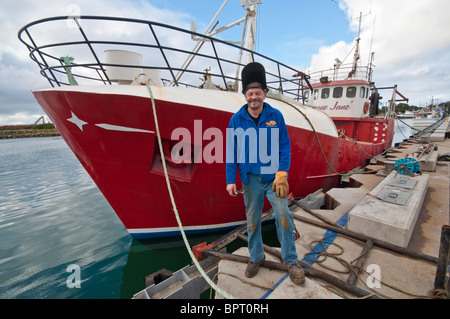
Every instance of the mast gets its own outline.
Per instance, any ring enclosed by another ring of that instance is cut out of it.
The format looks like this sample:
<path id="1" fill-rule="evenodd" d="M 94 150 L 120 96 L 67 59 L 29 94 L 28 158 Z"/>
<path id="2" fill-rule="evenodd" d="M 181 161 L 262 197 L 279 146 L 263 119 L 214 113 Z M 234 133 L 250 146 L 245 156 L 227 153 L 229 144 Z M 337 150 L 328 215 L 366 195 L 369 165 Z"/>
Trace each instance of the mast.
<path id="1" fill-rule="evenodd" d="M 357 69 L 357 65 L 359 58 L 359 50 L 360 36 L 361 28 L 362 16 L 362 12 L 360 12 L 359 22 L 358 35 L 357 39 L 356 40 L 356 46 L 355 50 L 353 63 L 353 67 L 351 71 L 348 76 L 350 78 L 356 75 Z"/>
<path id="2" fill-rule="evenodd" d="M 218 21 L 214 26 L 213 24 L 229 0 L 225 0 L 224 2 L 206 29 L 203 34 L 210 36 L 213 36 L 230 28 L 245 22 L 242 38 L 242 40 L 238 42 L 234 41 L 226 41 L 231 43 L 240 44 L 242 49 L 243 48 L 254 51 L 255 47 L 256 39 L 257 13 L 258 5 L 262 3 L 262 0 L 241 0 L 241 6 L 247 7 L 245 17 L 234 22 L 213 32 L 213 30 L 218 23 Z M 198 41 L 187 58 L 182 65 L 176 76 L 176 80 L 179 81 L 185 70 L 188 67 L 202 47 L 205 41 L 209 41 L 208 39 L 192 36 L 192 40 Z M 235 90 L 238 90 L 238 80 L 242 56 L 244 55 L 244 65 L 254 61 L 252 54 L 246 51 L 243 55 L 243 50 L 241 50 L 236 73 L 236 77 Z M 191 31 L 196 32 L 195 22 L 191 21 Z"/>
<path id="3" fill-rule="evenodd" d="M 254 51 L 255 47 L 256 39 L 257 15 L 258 5 L 262 3 L 262 0 L 241 0 L 241 6 L 247 6 L 247 27 L 244 47 L 249 50 Z M 247 64 L 253 62 L 253 58 L 249 52 L 245 52 L 245 56 L 244 63 Z"/>
<path id="4" fill-rule="evenodd" d="M 179 81 L 184 72 L 183 70 L 186 69 L 193 60 L 195 56 L 200 50 L 204 43 L 204 39 L 203 41 L 197 42 L 191 52 L 192 52 L 183 63 L 180 69 L 182 69 L 182 70 L 177 72 L 176 76 L 176 80 Z M 214 29 L 213 24 L 224 8 L 225 7 L 229 0 L 225 0 L 222 5 L 209 24 L 203 33 L 208 35 L 213 32 L 211 31 Z M 191 28 L 195 28 L 193 21 L 191 19 Z M 193 38 L 193 40 L 197 40 L 195 39 Z"/>
<path id="5" fill-rule="evenodd" d="M 258 5 L 262 3 L 262 0 L 241 0 L 241 6 L 247 6 L 247 11 L 245 19 L 245 23 L 242 36 L 241 47 L 254 51 L 255 48 L 256 38 L 257 13 Z M 242 59 L 243 54 L 243 50 L 241 48 L 240 52 L 236 72 L 235 79 L 235 91 L 239 91 L 239 82 L 238 78 L 240 78 L 240 66 Z M 244 55 L 244 64 L 246 65 L 251 62 L 253 62 L 253 58 L 251 54 L 246 51 Z"/>

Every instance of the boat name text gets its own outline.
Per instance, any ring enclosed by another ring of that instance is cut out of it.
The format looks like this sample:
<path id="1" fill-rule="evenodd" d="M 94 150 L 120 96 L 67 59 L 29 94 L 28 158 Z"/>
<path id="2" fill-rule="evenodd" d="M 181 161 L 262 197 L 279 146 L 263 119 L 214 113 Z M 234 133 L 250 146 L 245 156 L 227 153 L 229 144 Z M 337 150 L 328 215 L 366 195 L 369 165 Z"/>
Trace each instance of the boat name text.
<path id="1" fill-rule="evenodd" d="M 328 105 L 320 106 L 315 106 L 312 108 L 323 111 L 328 110 L 348 110 L 352 107 L 351 106 L 347 104 L 348 105 L 340 105 L 339 102 L 335 102 L 337 103 L 332 107 L 328 107 Z"/>

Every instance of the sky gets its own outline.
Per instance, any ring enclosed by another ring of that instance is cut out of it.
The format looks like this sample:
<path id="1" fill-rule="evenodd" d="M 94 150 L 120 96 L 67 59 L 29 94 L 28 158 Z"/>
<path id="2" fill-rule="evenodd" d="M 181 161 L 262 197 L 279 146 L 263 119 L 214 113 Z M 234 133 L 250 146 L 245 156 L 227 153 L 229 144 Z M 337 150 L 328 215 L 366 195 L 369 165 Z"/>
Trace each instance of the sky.
<path id="1" fill-rule="evenodd" d="M 448 14 L 450 7 L 450 0 L 264 0 L 259 9 L 256 51 L 295 68 L 308 72 L 332 67 L 336 58 L 349 62 L 358 32 L 359 18 L 361 12 L 361 62 L 368 61 L 370 52 L 374 52 L 374 80 L 378 87 L 398 85 L 398 90 L 409 99 L 409 104 L 423 107 L 432 102 L 445 102 L 450 100 L 450 20 Z M 44 113 L 30 91 L 48 88 L 49 82 L 40 75 L 38 66 L 29 58 L 27 48 L 16 38 L 19 29 L 30 22 L 47 17 L 66 15 L 91 15 L 125 17 L 155 21 L 190 29 L 191 19 L 195 22 L 198 32 L 203 32 L 224 1 L 219 0 L 59 0 L 1 0 L 0 5 L 0 94 L 0 125 L 32 124 Z M 239 0 L 229 0 L 219 18 L 219 26 L 224 26 L 243 17 L 244 13 Z M 242 26 L 222 34 L 228 40 L 240 40 Z M 52 30 L 64 37 L 68 30 Z M 381 102 L 387 102 L 388 96 Z"/>

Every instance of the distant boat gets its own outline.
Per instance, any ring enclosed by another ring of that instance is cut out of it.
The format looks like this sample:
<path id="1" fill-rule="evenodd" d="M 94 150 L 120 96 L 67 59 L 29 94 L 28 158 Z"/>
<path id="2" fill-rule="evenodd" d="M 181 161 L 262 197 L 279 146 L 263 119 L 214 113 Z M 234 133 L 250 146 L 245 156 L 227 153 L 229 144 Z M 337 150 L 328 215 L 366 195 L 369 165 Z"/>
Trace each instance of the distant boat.
<path id="1" fill-rule="evenodd" d="M 246 103 L 240 88 L 240 71 L 249 61 L 257 61 L 265 65 L 270 92 L 266 101 L 284 114 L 291 141 L 291 168 L 289 174 L 290 189 L 293 197 L 303 197 L 321 188 L 325 190 L 338 186 L 341 172 L 347 172 L 366 164 L 366 160 L 381 153 L 392 144 L 394 123 L 393 102 L 385 118 L 376 119 L 379 95 L 369 76 L 363 79 L 358 77 L 360 69 L 355 61 L 347 80 L 330 78 L 311 84 L 309 75 L 275 60 L 254 52 L 257 10 L 259 1 L 244 1 L 247 16 L 226 27 L 241 23 L 245 24 L 242 43 L 235 44 L 215 38 L 214 23 L 219 11 L 204 34 L 191 31 L 151 21 L 121 18 L 88 16 L 67 16 L 44 19 L 27 24 L 19 32 L 19 38 L 30 51 L 30 56 L 39 66 L 41 74 L 49 81 L 51 88 L 32 92 L 36 99 L 53 121 L 61 135 L 108 201 L 126 228 L 134 238 L 141 239 L 179 235 L 179 229 L 168 193 L 162 160 L 168 164 L 168 175 L 183 226 L 187 233 L 225 229 L 246 223 L 245 210 L 242 198 L 231 198 L 225 190 L 225 156 L 223 149 L 229 119 Z M 149 87 L 152 93 L 165 156 L 160 152 Z M 180 162 L 170 154 L 181 144 L 185 153 L 177 152 L 186 161 Z M 189 48 L 192 41 L 196 41 L 193 51 Z M 132 37 L 139 38 L 139 42 L 131 42 Z M 397 90 L 395 86 L 393 96 L 394 102 Z"/>
<path id="2" fill-rule="evenodd" d="M 407 119 L 411 118 L 415 118 L 416 117 L 415 113 L 407 110 L 406 112 L 405 110 L 405 112 L 401 114 L 397 114 L 397 118 Z"/>

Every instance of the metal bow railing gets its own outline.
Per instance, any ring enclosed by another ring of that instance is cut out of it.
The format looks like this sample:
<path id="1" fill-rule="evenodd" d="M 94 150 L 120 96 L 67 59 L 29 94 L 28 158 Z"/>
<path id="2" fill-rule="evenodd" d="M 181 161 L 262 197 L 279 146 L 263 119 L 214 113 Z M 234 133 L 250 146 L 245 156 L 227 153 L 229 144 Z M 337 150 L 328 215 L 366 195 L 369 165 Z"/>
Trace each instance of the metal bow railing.
<path id="1" fill-rule="evenodd" d="M 244 52 L 251 54 L 253 60 L 262 63 L 266 69 L 268 88 L 302 102 L 303 91 L 309 87 L 309 76 L 300 71 L 261 54 L 223 40 L 161 23 L 143 20 L 113 17 L 93 16 L 60 16 L 38 20 L 28 24 L 18 31 L 19 40 L 28 48 L 31 59 L 39 65 L 41 75 L 45 77 L 52 87 L 75 84 L 85 85 L 99 83 L 107 85 L 113 84 L 107 67 L 150 70 L 159 70 L 163 85 L 197 87 L 204 88 L 205 82 L 213 83 L 213 88 L 224 90 L 238 90 L 241 80 L 235 76 L 245 65 L 235 61 Z M 142 55 L 142 65 L 108 63 L 102 53 L 110 49 L 129 50 Z M 194 39 L 204 42 L 201 50 L 197 52 L 190 49 Z M 190 61 L 186 67 L 179 67 L 187 57 Z"/>

